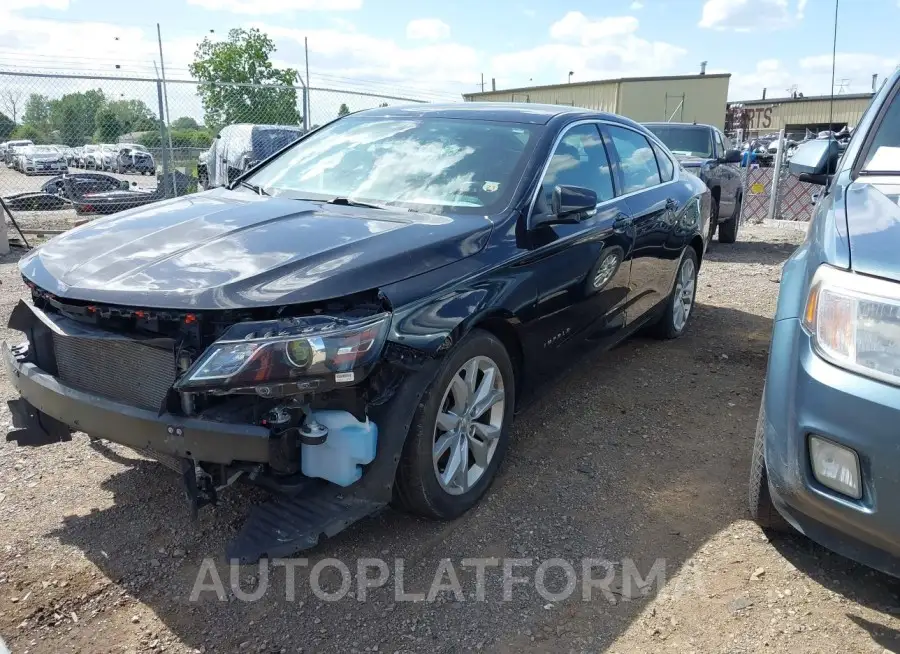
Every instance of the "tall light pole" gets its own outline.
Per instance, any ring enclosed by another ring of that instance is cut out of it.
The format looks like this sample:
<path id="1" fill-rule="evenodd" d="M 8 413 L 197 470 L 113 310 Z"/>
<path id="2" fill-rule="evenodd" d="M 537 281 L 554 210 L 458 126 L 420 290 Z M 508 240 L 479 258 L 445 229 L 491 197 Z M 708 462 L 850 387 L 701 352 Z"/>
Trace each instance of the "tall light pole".
<path id="1" fill-rule="evenodd" d="M 571 79 L 574 74 L 574 71 L 569 71 L 568 76 L 568 83 L 571 83 Z"/>

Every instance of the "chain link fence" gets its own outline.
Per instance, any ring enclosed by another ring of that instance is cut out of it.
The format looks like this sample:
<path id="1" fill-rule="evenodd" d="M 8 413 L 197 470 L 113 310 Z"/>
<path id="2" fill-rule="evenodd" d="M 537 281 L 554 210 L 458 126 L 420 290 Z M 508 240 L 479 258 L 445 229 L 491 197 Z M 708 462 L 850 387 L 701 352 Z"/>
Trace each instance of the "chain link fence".
<path id="1" fill-rule="evenodd" d="M 801 181 L 790 173 L 788 164 L 797 141 L 785 134 L 783 129 L 777 133 L 761 130 L 738 130 L 731 137 L 739 148 L 754 150 L 755 162 L 741 168 L 743 190 L 740 222 L 760 222 L 764 220 L 811 221 L 813 209 L 812 195 L 815 191 L 815 185 Z"/>
<path id="2" fill-rule="evenodd" d="M 0 194 L 9 218 L 27 235 L 54 235 L 92 218 L 225 184 L 308 131 L 341 116 L 374 107 L 423 102 L 419 99 L 347 90 L 298 86 L 239 84 L 128 77 L 98 77 L 0 71 L 0 95 L 19 98 L 21 110 L 3 132 L 9 134 L 0 140 Z"/>

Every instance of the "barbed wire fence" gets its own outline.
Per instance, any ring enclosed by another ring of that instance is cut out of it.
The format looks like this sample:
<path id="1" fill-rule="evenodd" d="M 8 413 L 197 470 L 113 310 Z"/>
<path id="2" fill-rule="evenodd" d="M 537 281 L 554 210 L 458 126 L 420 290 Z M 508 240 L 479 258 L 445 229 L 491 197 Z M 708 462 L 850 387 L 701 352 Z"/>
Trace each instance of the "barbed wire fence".
<path id="1" fill-rule="evenodd" d="M 4 96 L 18 99 L 18 113 L 0 147 L 0 195 L 10 218 L 27 234 L 52 236 L 91 218 L 224 184 L 304 133 L 341 116 L 368 108 L 427 102 L 418 98 L 339 88 L 225 83 L 136 77 L 118 77 L 8 71 L 0 71 L 0 113 Z"/>

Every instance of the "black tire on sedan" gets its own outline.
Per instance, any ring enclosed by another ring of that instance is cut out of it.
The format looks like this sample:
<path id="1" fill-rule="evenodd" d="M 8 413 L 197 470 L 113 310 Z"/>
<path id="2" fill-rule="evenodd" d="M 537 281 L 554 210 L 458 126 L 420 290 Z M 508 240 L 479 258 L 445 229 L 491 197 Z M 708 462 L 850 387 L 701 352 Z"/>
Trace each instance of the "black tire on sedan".
<path id="1" fill-rule="evenodd" d="M 488 331 L 475 329 L 463 338 L 446 356 L 430 387 L 423 396 L 414 416 L 398 469 L 395 487 L 395 502 L 408 511 L 431 519 L 452 519 L 467 511 L 478 501 L 491 484 L 507 448 L 515 401 L 515 383 L 512 363 L 504 344 Z"/>
<path id="2" fill-rule="evenodd" d="M 697 255 L 693 247 L 687 246 L 685 250 L 678 268 L 672 290 L 666 302 L 663 314 L 657 323 L 653 324 L 652 331 L 654 336 L 664 339 L 672 339 L 680 337 L 685 331 L 694 308 L 697 285 L 697 278 L 699 265 Z"/>
<path id="3" fill-rule="evenodd" d="M 764 439 L 766 414 L 764 405 L 761 401 L 757 424 L 751 463 L 749 486 L 748 504 L 751 518 L 764 529 L 787 532 L 791 530 L 789 523 L 784 519 L 775 507 L 771 499 L 767 477 L 764 453 Z"/>

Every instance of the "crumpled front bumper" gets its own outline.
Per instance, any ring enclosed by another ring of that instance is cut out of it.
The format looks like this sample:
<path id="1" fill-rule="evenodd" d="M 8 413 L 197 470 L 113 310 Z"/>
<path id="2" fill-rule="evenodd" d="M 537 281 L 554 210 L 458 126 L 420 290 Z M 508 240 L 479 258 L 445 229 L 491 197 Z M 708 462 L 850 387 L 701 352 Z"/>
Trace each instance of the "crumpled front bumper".
<path id="1" fill-rule="evenodd" d="M 82 431 L 95 438 L 102 438 L 140 450 L 220 464 L 230 464 L 237 461 L 267 463 L 273 458 L 272 448 L 277 448 L 277 441 L 271 439 L 269 430 L 259 426 L 224 423 L 184 417 L 137 408 L 72 388 L 30 362 L 18 361 L 8 345 L 4 342 L 0 353 L 8 378 L 24 400 L 41 412 L 67 425 L 74 430 Z"/>

